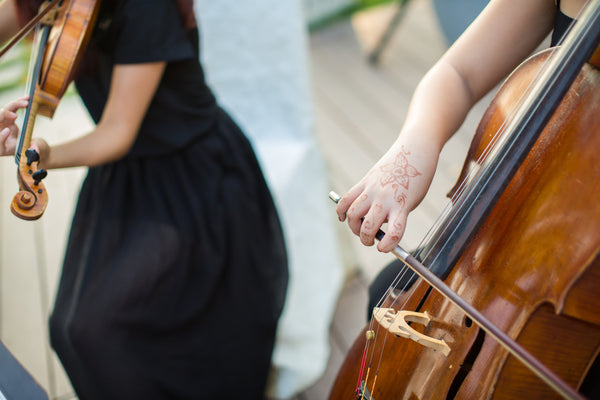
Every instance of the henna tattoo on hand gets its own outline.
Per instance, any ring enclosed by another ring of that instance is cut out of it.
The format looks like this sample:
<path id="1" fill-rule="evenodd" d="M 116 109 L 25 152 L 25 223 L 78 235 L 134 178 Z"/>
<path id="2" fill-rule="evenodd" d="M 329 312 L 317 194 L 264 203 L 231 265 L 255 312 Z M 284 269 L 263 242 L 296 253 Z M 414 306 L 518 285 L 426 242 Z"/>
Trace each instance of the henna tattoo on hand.
<path id="1" fill-rule="evenodd" d="M 406 191 L 408 190 L 410 178 L 415 177 L 421 174 L 414 166 L 410 165 L 406 156 L 411 154 L 403 149 L 398 153 L 394 161 L 380 167 L 380 170 L 385 173 L 380 179 L 380 183 L 382 187 L 389 185 L 394 189 L 394 199 L 404 207 L 407 198 Z"/>
<path id="2" fill-rule="evenodd" d="M 399 221 L 395 221 L 393 224 L 393 229 L 391 229 L 388 233 L 392 234 L 391 235 L 391 239 L 396 242 L 398 242 L 401 238 L 400 234 L 403 230 L 403 223 Z"/>

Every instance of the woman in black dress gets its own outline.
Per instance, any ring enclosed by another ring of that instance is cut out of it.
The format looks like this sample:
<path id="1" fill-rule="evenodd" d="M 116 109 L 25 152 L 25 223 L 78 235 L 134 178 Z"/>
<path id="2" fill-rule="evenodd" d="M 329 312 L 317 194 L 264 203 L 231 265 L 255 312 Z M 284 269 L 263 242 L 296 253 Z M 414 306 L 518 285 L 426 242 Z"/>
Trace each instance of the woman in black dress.
<path id="1" fill-rule="evenodd" d="M 82 187 L 72 225 L 54 310 L 50 319 L 51 342 L 67 372 L 77 395 L 82 399 L 263 399 L 278 317 L 283 306 L 287 281 L 286 255 L 277 213 L 251 146 L 237 126 L 219 106 L 204 79 L 198 56 L 198 38 L 190 0 L 103 0 L 98 20 L 75 81 L 79 94 L 97 125 L 91 133 L 69 142 L 52 146 L 40 139 L 34 139 L 31 146 L 40 153 L 40 168 L 50 169 L 84 165 L 91 167 Z M 17 11 L 22 23 L 38 9 L 39 0 L 15 3 L 5 0 L 0 3 L 0 12 Z"/>

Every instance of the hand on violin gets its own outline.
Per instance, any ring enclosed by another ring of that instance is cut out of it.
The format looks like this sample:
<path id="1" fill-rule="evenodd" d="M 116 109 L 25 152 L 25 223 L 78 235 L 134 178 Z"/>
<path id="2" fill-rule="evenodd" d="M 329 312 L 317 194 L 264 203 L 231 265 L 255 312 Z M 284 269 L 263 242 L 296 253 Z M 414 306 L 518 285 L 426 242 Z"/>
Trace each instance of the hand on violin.
<path id="1" fill-rule="evenodd" d="M 424 141 L 415 140 L 409 143 L 400 139 L 371 169 L 362 180 L 348 191 L 339 202 L 336 210 L 340 221 L 348 220 L 348 224 L 353 233 L 360 237 L 361 242 L 365 245 L 370 246 L 374 244 L 375 235 L 382 225 L 387 222 L 386 234 L 377 246 L 378 250 L 382 252 L 389 252 L 398 244 L 404 233 L 408 215 L 423 199 L 433 178 L 439 153 Z"/>
<path id="2" fill-rule="evenodd" d="M 28 96 L 14 100 L 0 109 L 0 156 L 13 155 L 18 141 L 18 137 L 19 129 L 16 124 L 17 114 L 16 115 L 17 110 L 27 107 L 28 103 Z"/>
<path id="3" fill-rule="evenodd" d="M 39 160 L 37 166 L 38 169 L 46 169 L 46 164 L 47 166 L 50 156 L 50 147 L 47 142 L 43 139 L 39 138 L 33 138 L 31 141 L 30 149 L 35 150 L 39 156 Z"/>

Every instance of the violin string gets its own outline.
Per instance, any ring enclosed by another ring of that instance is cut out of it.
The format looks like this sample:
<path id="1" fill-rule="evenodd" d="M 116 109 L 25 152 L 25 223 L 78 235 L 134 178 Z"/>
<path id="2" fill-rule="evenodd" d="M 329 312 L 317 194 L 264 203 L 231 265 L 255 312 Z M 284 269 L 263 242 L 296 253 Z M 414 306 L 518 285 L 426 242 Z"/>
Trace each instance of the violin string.
<path id="1" fill-rule="evenodd" d="M 28 70 L 28 77 L 26 85 L 26 93 L 29 97 L 29 102 L 24 111 L 23 123 L 19 135 L 14 157 L 16 165 L 19 165 L 22 152 L 23 154 L 26 139 L 29 130 L 33 128 L 34 116 L 32 113 L 32 108 L 35 101 L 34 95 L 38 82 L 42 66 L 41 55 L 44 49 L 49 29 L 38 24 L 36 27 L 32 47 L 32 53 L 38 56 L 30 58 Z"/>
<path id="2" fill-rule="evenodd" d="M 30 57 L 29 59 L 27 77 L 25 88 L 25 95 L 31 96 L 34 87 L 33 78 L 35 71 L 37 62 L 36 57 Z M 19 165 L 23 143 L 28 123 L 29 125 L 29 118 L 23 118 L 22 126 L 21 127 L 18 142 L 16 146 L 15 156 L 14 154 L 16 164 Z M 32 54 L 38 54 L 41 44 L 41 31 L 39 23 L 35 28 L 31 47 Z M 18 113 L 21 114 L 29 115 L 34 100 L 31 97 L 27 106 L 24 110 L 19 110 Z"/>

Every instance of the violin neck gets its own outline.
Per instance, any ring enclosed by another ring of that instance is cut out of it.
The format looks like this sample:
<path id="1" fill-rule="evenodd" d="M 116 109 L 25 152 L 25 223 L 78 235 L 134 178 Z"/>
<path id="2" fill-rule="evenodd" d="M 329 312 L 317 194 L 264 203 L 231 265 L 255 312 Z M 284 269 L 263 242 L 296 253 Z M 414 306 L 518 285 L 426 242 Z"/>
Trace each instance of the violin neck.
<path id="1" fill-rule="evenodd" d="M 38 112 L 39 104 L 35 96 L 37 83 L 39 79 L 43 61 L 43 57 L 50 30 L 50 27 L 44 26 L 41 31 L 37 33 L 35 42 L 38 48 L 33 50 L 38 54 L 32 58 L 32 62 L 29 73 L 28 82 L 29 86 L 26 91 L 30 98 L 29 103 L 25 111 L 24 122 L 19 137 L 15 152 L 15 163 L 19 166 L 21 156 L 24 151 L 28 149 L 32 135 L 35 121 Z"/>

